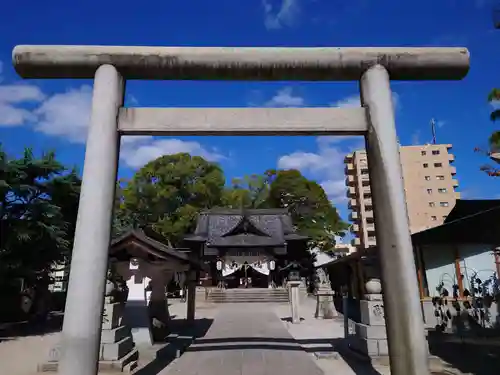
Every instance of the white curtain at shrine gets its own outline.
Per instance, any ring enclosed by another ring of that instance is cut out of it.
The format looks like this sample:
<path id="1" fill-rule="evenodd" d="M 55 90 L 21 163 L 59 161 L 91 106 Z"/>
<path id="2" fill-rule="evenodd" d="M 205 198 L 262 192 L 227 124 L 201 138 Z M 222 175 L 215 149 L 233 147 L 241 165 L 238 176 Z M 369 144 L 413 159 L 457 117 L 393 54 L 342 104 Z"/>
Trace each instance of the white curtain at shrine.
<path id="1" fill-rule="evenodd" d="M 224 277 L 232 274 L 242 267 L 242 265 L 240 264 L 230 264 L 224 263 L 222 271 L 222 276 Z"/>
<path id="2" fill-rule="evenodd" d="M 270 272 L 268 262 L 257 262 L 250 264 L 251 268 L 258 272 L 265 275 L 269 275 Z"/>

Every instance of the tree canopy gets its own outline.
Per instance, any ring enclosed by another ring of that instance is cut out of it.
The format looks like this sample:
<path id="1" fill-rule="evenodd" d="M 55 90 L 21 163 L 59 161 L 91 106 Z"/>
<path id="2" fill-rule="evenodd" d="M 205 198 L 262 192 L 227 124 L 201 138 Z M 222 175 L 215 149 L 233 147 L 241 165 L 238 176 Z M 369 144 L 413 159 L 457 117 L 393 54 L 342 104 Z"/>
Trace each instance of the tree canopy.
<path id="1" fill-rule="evenodd" d="M 115 230 L 117 234 L 129 228 L 149 226 L 162 235 L 173 245 L 178 245 L 186 234 L 193 231 L 197 215 L 201 210 L 217 207 L 240 208 L 288 208 L 291 213 L 294 224 L 300 232 L 312 238 L 311 245 L 326 251 L 333 249 L 335 235 L 340 235 L 347 229 L 347 225 L 342 221 L 320 185 L 307 179 L 297 170 L 280 171 L 269 170 L 261 175 L 256 174 L 233 180 L 230 186 L 224 186 L 224 174 L 218 165 L 208 162 L 202 158 L 185 154 L 175 154 L 161 157 L 147 164 L 136 173 L 130 181 L 123 181 L 117 185 L 117 194 L 115 222 Z"/>
<path id="2" fill-rule="evenodd" d="M 486 151 L 480 148 L 476 148 L 475 151 L 483 153 L 496 163 L 500 163 L 500 131 L 493 131 L 488 140 L 488 147 Z M 496 88 L 489 93 L 488 98 L 488 103 L 493 104 L 500 103 L 500 89 Z M 483 165 L 480 169 L 485 172 L 490 176 L 499 177 L 500 175 L 500 170 L 490 165 Z M 494 106 L 490 116 L 491 121 L 495 122 L 500 119 L 500 106 Z"/>
<path id="3" fill-rule="evenodd" d="M 183 153 L 172 155 L 165 155 L 150 162 L 143 167 L 127 182 L 122 181 L 117 188 L 117 211 L 115 217 L 116 234 L 131 228 L 151 225 L 154 230 L 162 235 L 174 246 L 179 244 L 184 235 L 194 230 L 196 215 L 202 210 L 221 205 L 225 179 L 222 171 L 217 164 L 209 162 L 198 156 L 193 156 Z"/>
<path id="4" fill-rule="evenodd" d="M 10 158 L 0 145 L 0 234 L 0 285 L 21 277 L 25 282 L 33 284 L 48 282 L 48 274 L 56 264 L 66 262 L 71 252 L 79 199 L 80 180 L 75 170 L 69 170 L 56 160 L 54 152 L 44 153 L 40 158 L 36 158 L 31 149 L 26 149 L 21 158 Z"/>
<path id="5" fill-rule="evenodd" d="M 298 170 L 282 170 L 275 172 L 274 178 L 270 186 L 268 205 L 271 207 L 288 208 L 294 224 L 299 232 L 312 238 L 311 245 L 325 251 L 332 251 L 334 248 L 336 235 L 343 236 L 348 227 L 346 223 L 342 221 L 336 209 L 331 203 L 321 185 L 304 177 Z"/>

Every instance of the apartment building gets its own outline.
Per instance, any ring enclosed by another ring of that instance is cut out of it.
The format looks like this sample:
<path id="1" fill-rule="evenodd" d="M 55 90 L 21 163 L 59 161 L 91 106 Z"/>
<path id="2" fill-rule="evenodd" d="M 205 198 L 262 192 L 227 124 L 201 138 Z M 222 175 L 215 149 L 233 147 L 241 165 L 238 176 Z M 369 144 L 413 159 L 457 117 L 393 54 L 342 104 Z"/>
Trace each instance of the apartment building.
<path id="1" fill-rule="evenodd" d="M 442 224 L 454 205 L 460 194 L 456 190 L 459 182 L 455 179 L 456 169 L 452 164 L 454 160 L 454 155 L 450 153 L 451 144 L 428 144 L 415 146 L 400 146 L 400 153 L 410 228 L 412 233 L 418 232 Z M 352 223 L 351 231 L 357 236 L 353 241 L 353 245 L 360 249 L 376 246 L 375 226 L 369 176 L 367 155 L 363 149 L 350 154 L 344 158 L 348 201 L 348 207 L 351 211 L 349 218 Z"/>

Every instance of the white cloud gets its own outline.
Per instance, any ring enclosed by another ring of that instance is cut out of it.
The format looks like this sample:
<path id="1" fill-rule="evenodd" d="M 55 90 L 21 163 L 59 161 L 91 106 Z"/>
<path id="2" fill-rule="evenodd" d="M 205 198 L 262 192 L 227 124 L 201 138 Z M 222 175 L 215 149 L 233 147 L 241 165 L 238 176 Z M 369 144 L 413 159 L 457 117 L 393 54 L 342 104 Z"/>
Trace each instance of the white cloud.
<path id="1" fill-rule="evenodd" d="M 23 105 L 28 104 L 41 102 L 45 97 L 45 96 L 40 88 L 36 86 L 28 84 L 12 84 L 10 85 L 0 85 L 0 126 L 11 127 L 16 126 L 20 126 L 28 122 L 36 121 L 36 116 L 29 110 L 22 107 Z M 0 60 L 0 82 L 2 82 L 2 75 L 3 64 Z"/>
<path id="2" fill-rule="evenodd" d="M 42 101 L 45 97 L 45 96 L 39 87 L 33 85 L 25 84 L 15 84 L 11 85 L 0 85 L 0 102 L 5 103 L 37 102 Z"/>
<path id="3" fill-rule="evenodd" d="M 225 158 L 222 154 L 218 153 L 217 150 L 210 150 L 202 146 L 199 142 L 185 141 L 178 139 L 153 139 L 150 137 L 138 137 L 127 140 L 128 137 L 124 137 L 120 155 L 122 160 L 129 166 L 133 168 L 137 168 L 141 167 L 150 161 L 161 156 L 166 155 L 180 153 L 188 153 L 192 155 L 200 156 L 209 161 L 219 161 Z"/>
<path id="4" fill-rule="evenodd" d="M 275 96 L 265 103 L 265 106 L 270 107 L 300 107 L 305 105 L 305 101 L 303 97 L 296 95 L 294 95 L 292 87 L 285 87 L 278 91 Z"/>
<path id="5" fill-rule="evenodd" d="M 361 105 L 360 99 L 359 95 L 353 95 L 348 97 L 347 97 L 340 100 L 332 104 L 333 107 L 349 108 L 353 108 L 360 107 Z"/>
<path id="6" fill-rule="evenodd" d="M 87 131 L 90 118 L 90 112 L 92 96 L 92 89 L 88 84 L 76 89 L 71 89 L 63 93 L 59 93 L 52 96 L 45 100 L 33 113 L 38 117 L 38 122 L 35 126 L 35 130 L 51 135 L 64 137 L 71 142 L 80 143 L 84 143 L 86 139 Z"/>
<path id="7" fill-rule="evenodd" d="M 300 9 L 299 0 L 262 0 L 262 5 L 264 9 L 264 24 L 267 29 L 280 29 L 284 27 L 290 27 L 295 24 L 300 14 Z"/>
<path id="8" fill-rule="evenodd" d="M 352 95 L 342 99 L 336 102 L 332 103 L 332 106 L 336 107 L 347 108 L 353 108 L 360 107 L 361 103 L 359 94 L 357 95 Z M 399 95 L 395 92 L 393 92 L 392 97 L 393 103 L 395 110 L 401 109 L 400 108 L 400 100 Z"/>
<path id="9" fill-rule="evenodd" d="M 279 158 L 278 163 L 278 168 L 283 169 L 297 169 L 306 174 L 318 180 L 331 200 L 336 204 L 338 204 L 346 201 L 346 191 L 344 169 L 344 159 L 347 154 L 355 150 L 364 148 L 363 137 L 317 137 L 317 152 L 307 152 L 297 151 Z"/>
<path id="10" fill-rule="evenodd" d="M 23 84 L 15 84 L 11 85 L 0 85 L 0 126 L 20 126 L 28 124 L 33 125 L 34 130 L 48 135 L 60 137 L 74 143 L 85 143 L 90 119 L 92 96 L 92 88 L 87 85 L 70 89 L 65 92 L 47 96 L 38 86 Z M 121 158 L 129 167 L 136 168 L 141 167 L 148 162 L 162 155 L 184 152 L 203 157 L 210 161 L 220 161 L 226 157 L 215 149 L 211 150 L 204 147 L 198 142 L 190 142 L 177 139 L 155 139 L 150 136 L 126 136 L 121 138 Z M 137 99 L 132 96 L 127 97 L 131 104 L 138 104 Z M 24 106 L 32 102 L 36 105 L 35 109 L 28 109 Z"/>

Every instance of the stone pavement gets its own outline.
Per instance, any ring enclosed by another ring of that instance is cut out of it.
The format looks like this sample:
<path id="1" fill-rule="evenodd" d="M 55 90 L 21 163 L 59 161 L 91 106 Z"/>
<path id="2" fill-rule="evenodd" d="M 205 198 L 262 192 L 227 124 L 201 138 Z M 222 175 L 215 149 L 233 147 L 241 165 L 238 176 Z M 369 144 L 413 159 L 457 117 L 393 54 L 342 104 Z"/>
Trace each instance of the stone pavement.
<path id="1" fill-rule="evenodd" d="M 225 304 L 219 308 L 212 325 L 205 336 L 195 341 L 183 355 L 172 363 L 159 374 L 164 375 L 172 375 L 176 374 L 189 375 L 273 375 L 277 374 L 298 375 L 324 375 L 323 371 L 316 365 L 312 357 L 303 351 L 299 344 L 295 341 L 269 304 L 254 304 Z"/>
<path id="2" fill-rule="evenodd" d="M 276 315 L 282 320 L 284 325 L 290 333 L 311 357 L 315 359 L 316 364 L 322 369 L 325 375 L 390 375 L 390 369 L 386 366 L 373 366 L 366 362 L 357 360 L 353 358 L 340 354 L 343 352 L 339 348 L 344 345 L 344 333 L 343 322 L 340 317 L 337 319 L 315 319 L 316 299 L 304 296 L 301 300 L 300 311 L 301 320 L 300 324 L 293 324 L 286 319 L 290 314 L 290 307 L 275 305 L 273 309 Z"/>

